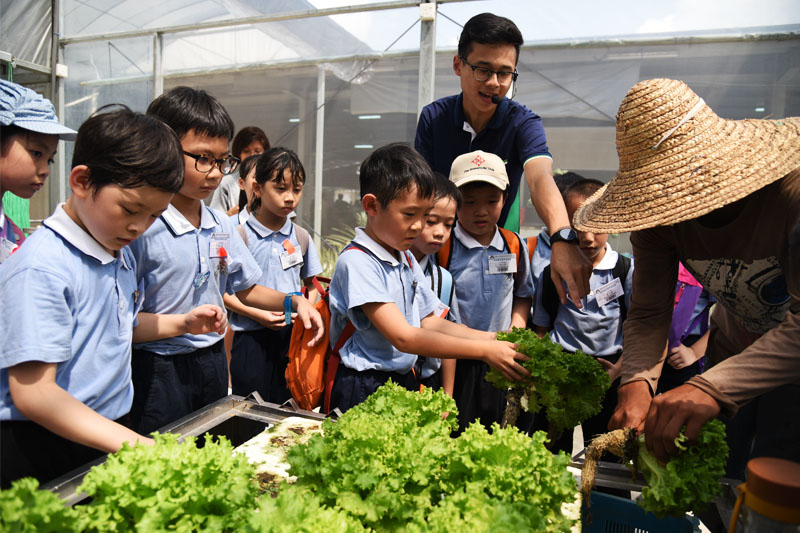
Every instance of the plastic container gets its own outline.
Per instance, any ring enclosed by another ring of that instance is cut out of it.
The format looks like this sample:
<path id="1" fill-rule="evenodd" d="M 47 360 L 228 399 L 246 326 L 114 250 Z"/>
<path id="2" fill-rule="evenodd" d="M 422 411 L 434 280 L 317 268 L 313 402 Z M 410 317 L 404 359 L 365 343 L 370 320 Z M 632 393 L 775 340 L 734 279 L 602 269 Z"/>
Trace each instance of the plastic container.
<path id="1" fill-rule="evenodd" d="M 584 508 L 582 530 L 585 533 L 688 533 L 699 532 L 699 520 L 693 517 L 686 516 L 682 518 L 669 517 L 659 518 L 652 513 L 645 512 L 634 501 L 614 496 L 596 492 L 591 492 L 591 523 L 586 524 Z"/>
<path id="2" fill-rule="evenodd" d="M 738 495 L 729 527 L 729 533 L 795 533 L 800 531 L 800 463 L 777 458 L 759 457 L 750 460 L 747 465 L 747 481 L 737 487 Z"/>

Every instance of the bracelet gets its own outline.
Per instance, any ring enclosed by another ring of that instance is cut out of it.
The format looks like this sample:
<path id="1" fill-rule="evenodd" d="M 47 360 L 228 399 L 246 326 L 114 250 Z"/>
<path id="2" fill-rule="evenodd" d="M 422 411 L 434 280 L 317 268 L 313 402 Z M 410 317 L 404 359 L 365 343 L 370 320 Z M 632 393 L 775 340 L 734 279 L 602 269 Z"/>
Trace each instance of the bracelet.
<path id="1" fill-rule="evenodd" d="M 298 292 L 290 292 L 285 295 L 284 301 L 284 311 L 285 321 L 286 325 L 290 325 L 292 322 L 291 318 L 292 308 L 292 296 L 297 295 L 302 297 L 302 293 Z"/>

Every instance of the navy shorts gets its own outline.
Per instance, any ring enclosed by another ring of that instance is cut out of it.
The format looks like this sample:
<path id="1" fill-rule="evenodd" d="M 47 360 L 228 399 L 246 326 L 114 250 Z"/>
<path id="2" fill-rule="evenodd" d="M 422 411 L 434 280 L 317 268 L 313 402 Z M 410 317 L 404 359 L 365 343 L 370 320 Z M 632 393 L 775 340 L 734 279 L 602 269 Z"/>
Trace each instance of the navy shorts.
<path id="1" fill-rule="evenodd" d="M 285 375 L 288 361 L 287 356 L 290 342 L 292 327 L 285 327 L 278 330 L 266 328 L 250 331 L 235 331 L 231 352 L 230 371 L 233 394 L 245 396 L 256 390 L 265 401 L 281 404 L 291 397 L 286 382 Z"/>
<path id="2" fill-rule="evenodd" d="M 130 413 L 133 430 L 143 435 L 147 435 L 156 430 L 212 403 L 226 396 L 228 382 L 227 359 L 224 347 L 224 341 L 220 340 L 214 345 L 185 354 L 161 355 L 144 350 L 133 350 L 132 359 L 132 377 L 134 388 L 133 404 Z"/>
<path id="3" fill-rule="evenodd" d="M 402 374 L 395 372 L 387 372 L 376 370 L 357 371 L 349 368 L 340 363 L 337 369 L 331 393 L 331 409 L 338 408 L 343 412 L 365 401 L 367 397 L 373 393 L 390 379 L 395 383 L 411 391 L 419 390 L 417 382 L 412 371 Z"/>

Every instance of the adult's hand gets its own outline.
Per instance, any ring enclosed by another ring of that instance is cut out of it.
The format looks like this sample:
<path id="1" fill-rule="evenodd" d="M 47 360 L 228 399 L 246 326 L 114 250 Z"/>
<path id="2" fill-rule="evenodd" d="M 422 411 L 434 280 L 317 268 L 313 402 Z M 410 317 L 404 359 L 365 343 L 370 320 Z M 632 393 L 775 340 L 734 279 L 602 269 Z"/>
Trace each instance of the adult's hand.
<path id="1" fill-rule="evenodd" d="M 720 406 L 714 398 L 693 385 L 685 384 L 672 390 L 657 396 L 653 399 L 646 418 L 644 430 L 646 447 L 660 461 L 665 462 L 678 451 L 674 441 L 685 425 L 685 433 L 690 442 L 694 442 L 704 424 L 718 415 L 720 411 Z"/>
<path id="2" fill-rule="evenodd" d="M 565 242 L 557 242 L 552 245 L 551 263 L 551 277 L 559 295 L 562 304 L 566 304 L 567 296 L 578 308 L 582 308 L 581 299 L 590 292 L 589 280 L 592 272 L 592 264 L 585 256 L 577 245 Z M 567 283 L 567 295 L 565 292 L 562 281 Z"/>
<path id="3" fill-rule="evenodd" d="M 609 423 L 609 429 L 614 429 L 633 428 L 641 432 L 645 426 L 645 421 L 652 398 L 649 386 L 645 381 L 635 381 L 621 385 L 618 389 L 618 403 Z"/>

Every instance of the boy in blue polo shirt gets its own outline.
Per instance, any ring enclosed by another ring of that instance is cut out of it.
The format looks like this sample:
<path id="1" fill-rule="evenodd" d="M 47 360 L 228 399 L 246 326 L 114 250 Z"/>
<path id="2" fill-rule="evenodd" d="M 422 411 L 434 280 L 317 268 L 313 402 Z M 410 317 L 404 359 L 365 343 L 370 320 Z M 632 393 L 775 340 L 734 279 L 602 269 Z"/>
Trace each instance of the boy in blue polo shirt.
<path id="1" fill-rule="evenodd" d="M 135 277 L 135 260 L 126 244 L 140 236 L 164 209 L 183 182 L 180 145 L 174 133 L 160 121 L 124 108 L 90 117 L 78 130 L 69 182 L 72 194 L 0 269 L 0 370 L 0 484 L 4 489 L 21 476 L 34 476 L 44 483 L 105 453 L 117 451 L 124 442 L 153 442 L 125 427 L 133 396 L 130 365 L 132 340 L 147 340 L 188 332 L 223 331 L 226 323 L 221 307 L 201 306 L 184 315 L 162 316 L 141 314 L 136 320 L 143 298 Z"/>
<path id="2" fill-rule="evenodd" d="M 581 424 L 586 445 L 596 435 L 607 431 L 607 426 L 617 402 L 617 390 L 622 361 L 623 336 L 622 327 L 632 290 L 633 272 L 633 262 L 613 250 L 607 242 L 608 235 L 577 231 L 580 249 L 593 265 L 593 270 L 590 280 L 591 294 L 584 299 L 582 308 L 578 309 L 569 299 L 565 305 L 558 301 L 554 287 L 546 287 L 552 283 L 547 267 L 543 272 L 536 290 L 536 310 L 533 319 L 535 329 L 540 336 L 549 333 L 552 340 L 571 353 L 579 350 L 596 358 L 609 374 L 612 384 L 604 399 L 601 412 Z M 585 200 L 602 187 L 602 181 L 585 179 L 570 186 L 565 193 L 565 201 L 570 218 Z M 564 435 L 558 445 L 571 448 L 571 435 Z"/>
<path id="3" fill-rule="evenodd" d="M 445 176 L 435 172 L 434 204 L 426 218 L 424 226 L 412 245 L 410 250 L 419 264 L 431 288 L 441 302 L 434 314 L 460 324 L 457 299 L 452 275 L 437 263 L 436 254 L 449 239 L 455 222 L 457 210 L 461 203 L 461 197 L 457 187 Z M 436 390 L 442 389 L 452 397 L 456 359 L 445 359 L 420 357 L 417 364 L 418 378 L 421 385 Z"/>
<path id="4" fill-rule="evenodd" d="M 233 172 L 240 162 L 230 155 L 228 144 L 233 135 L 233 123 L 225 108 L 205 91 L 178 86 L 155 99 L 146 112 L 162 120 L 178 134 L 182 146 L 185 177 L 184 183 L 164 212 L 142 238 L 132 246 L 145 299 L 143 311 L 156 313 L 184 311 L 203 302 L 223 306 L 222 292 L 235 293 L 240 301 L 251 307 L 266 311 L 283 311 L 289 323 L 293 310 L 306 327 L 317 329 L 316 342 L 323 333 L 321 316 L 302 295 L 289 295 L 258 285 L 262 272 L 228 217 L 204 205 L 203 201 L 217 188 L 223 175 Z M 199 335 L 188 334 L 159 341 L 135 344 L 133 355 L 133 380 L 136 392 L 131 413 L 134 428 L 141 433 L 146 434 L 227 395 L 228 379 L 227 359 L 222 335 L 211 332 Z"/>
<path id="5" fill-rule="evenodd" d="M 478 150 L 458 157 L 454 160 L 449 178 L 461 190 L 462 206 L 458 211 L 458 218 L 447 252 L 447 259 L 439 262 L 450 270 L 455 280 L 460 315 L 463 325 L 482 331 L 500 331 L 515 327 L 525 327 L 529 315 L 533 293 L 527 247 L 518 234 L 501 228 L 497 224 L 506 199 L 509 182 L 504 162 L 496 155 Z M 459 411 L 460 431 L 478 418 L 488 429 L 494 421 L 500 423 L 505 409 L 505 392 L 497 389 L 484 379 L 488 367 L 480 361 L 457 361 L 454 395 Z M 444 249 L 439 254 L 445 257 Z"/>
<path id="6" fill-rule="evenodd" d="M 439 303 L 409 249 L 421 230 L 434 202 L 434 178 L 429 166 L 419 154 L 406 144 L 396 143 L 377 149 L 362 163 L 359 175 L 362 205 L 367 215 L 366 228 L 356 228 L 356 236 L 340 255 L 332 279 L 329 296 L 331 314 L 330 341 L 334 347 L 350 322 L 354 330 L 338 352 L 341 358 L 332 388 L 330 406 L 344 410 L 362 402 L 381 385 L 390 379 L 411 390 L 418 387 L 412 371 L 419 355 L 428 357 L 477 359 L 485 361 L 513 381 L 521 379 L 530 374 L 515 360 L 526 360 L 525 356 L 515 351 L 515 344 L 496 340 L 495 332 L 477 331 L 434 315 Z"/>

